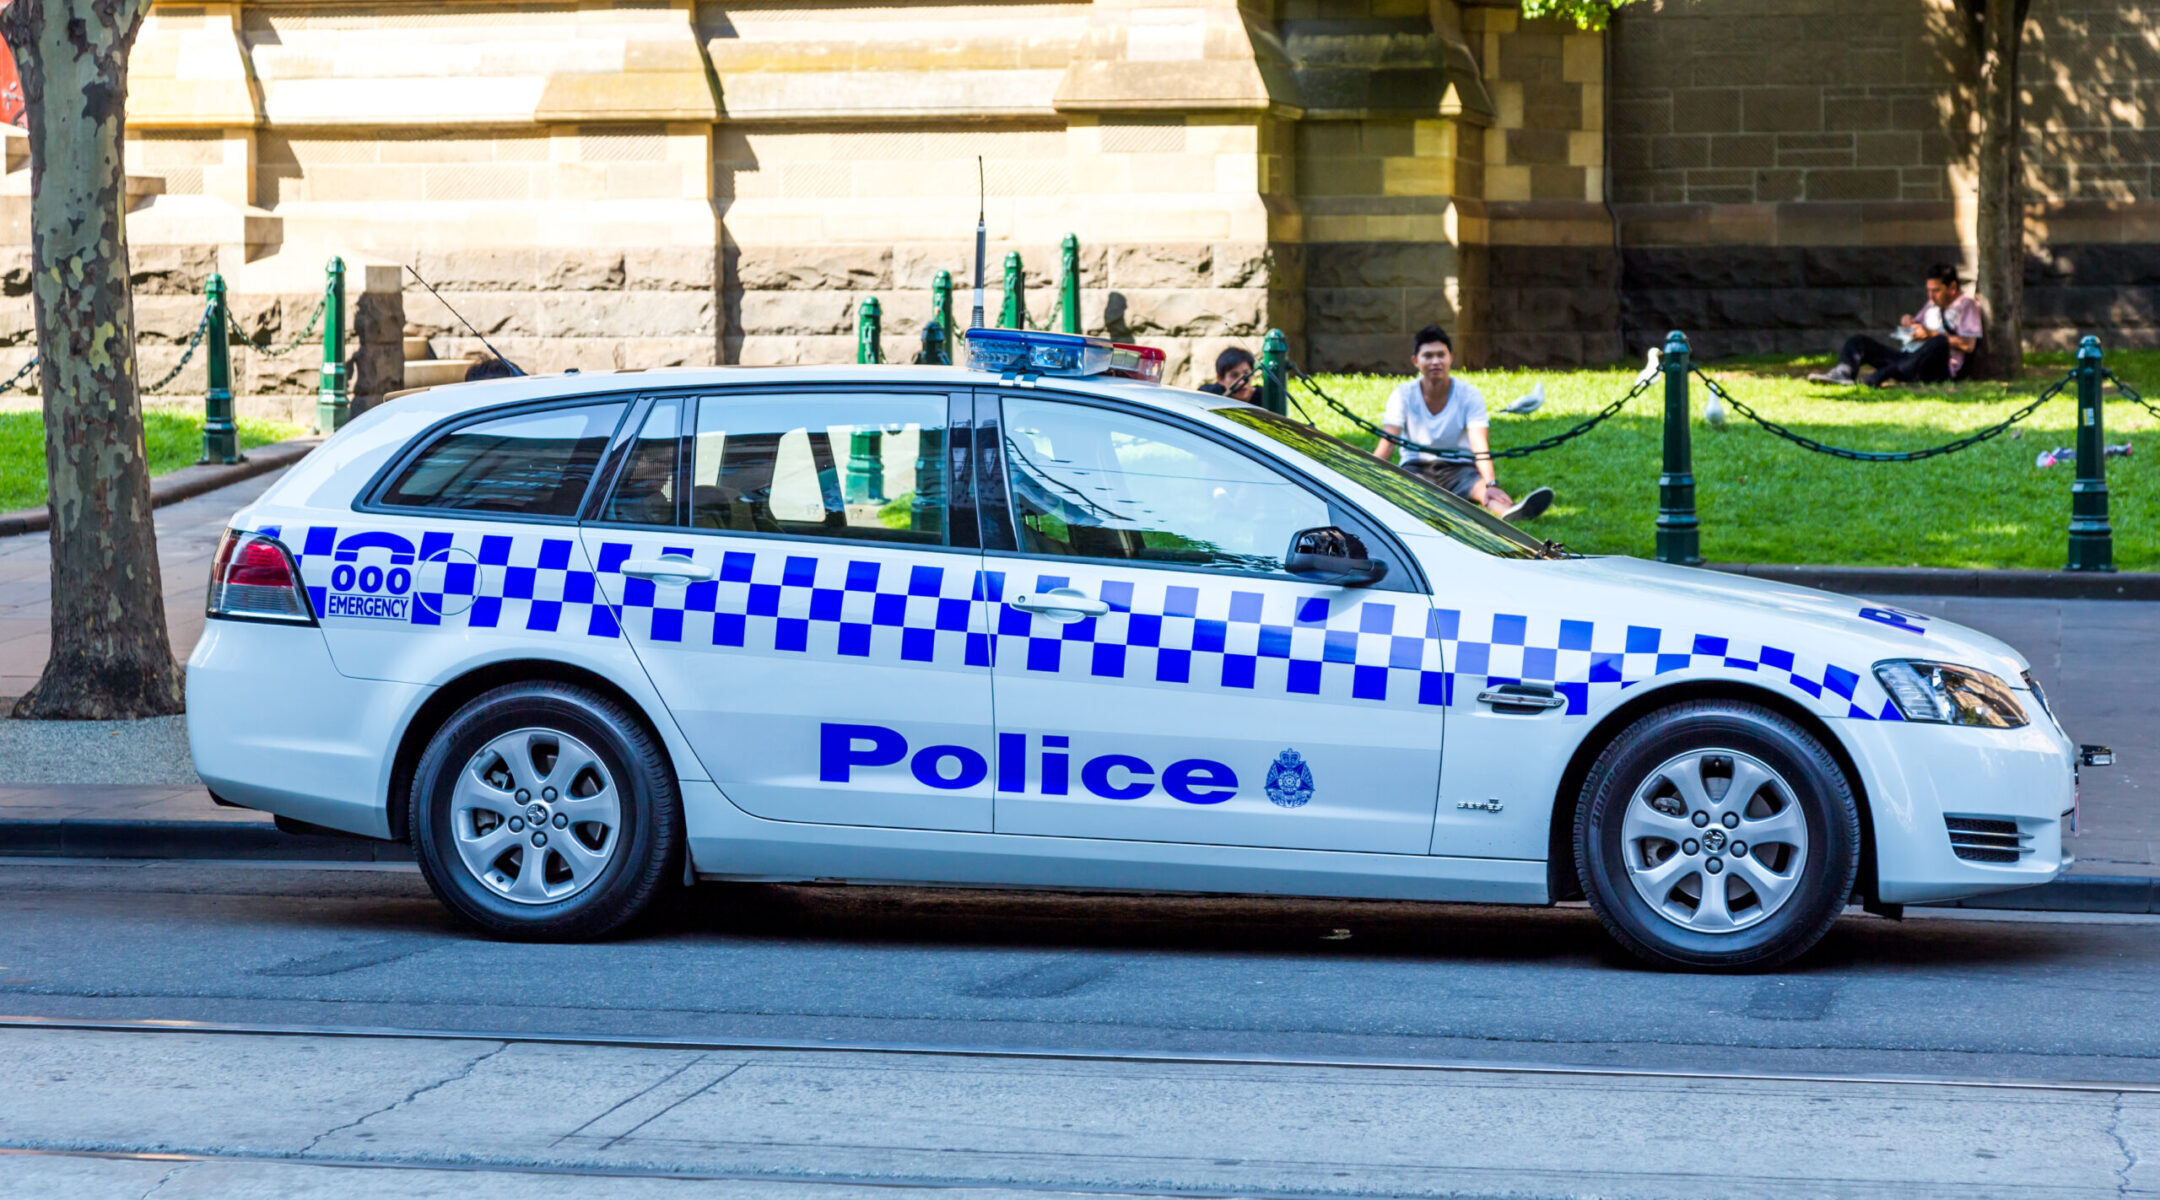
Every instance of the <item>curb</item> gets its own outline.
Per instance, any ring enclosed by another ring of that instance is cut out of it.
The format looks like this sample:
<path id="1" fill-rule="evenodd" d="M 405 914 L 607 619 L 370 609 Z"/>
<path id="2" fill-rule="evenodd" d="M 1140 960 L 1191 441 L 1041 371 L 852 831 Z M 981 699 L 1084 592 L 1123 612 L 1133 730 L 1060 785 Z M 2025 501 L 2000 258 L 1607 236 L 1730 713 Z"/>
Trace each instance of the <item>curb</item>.
<path id="1" fill-rule="evenodd" d="M 414 856 L 406 843 L 330 833 L 287 833 L 268 822 L 69 820 L 0 821 L 0 857 L 373 862 L 412 862 Z M 1989 910 L 2131 914 L 2160 914 L 2160 878 L 2135 876 L 2067 875 L 2048 884 L 1926 907 Z"/>
<path id="2" fill-rule="evenodd" d="M 2160 879 L 2139 876 L 2065 875 L 2047 884 L 1963 900 L 1933 907 L 1991 910 L 2133 914 L 2160 914 Z"/>
<path id="3" fill-rule="evenodd" d="M 201 859 L 285 861 L 412 862 L 410 847 L 403 843 L 337 834 L 288 834 L 266 820 L 258 822 L 55 819 L 0 821 L 0 856 L 131 859 Z"/>
<path id="4" fill-rule="evenodd" d="M 1710 563 L 1707 569 L 1835 592 L 1867 594 L 1953 596 L 1988 598 L 2080 599 L 2160 601 L 2160 572 L 2090 572 L 1907 567 L 1895 568 L 1727 563 Z"/>
<path id="5" fill-rule="evenodd" d="M 153 478 L 151 488 L 153 509 L 205 494 L 216 489 L 292 465 L 322 443 L 322 437 L 307 437 L 256 447 L 235 464 L 201 464 L 185 467 Z M 0 538 L 48 530 L 51 512 L 46 506 L 0 513 Z"/>

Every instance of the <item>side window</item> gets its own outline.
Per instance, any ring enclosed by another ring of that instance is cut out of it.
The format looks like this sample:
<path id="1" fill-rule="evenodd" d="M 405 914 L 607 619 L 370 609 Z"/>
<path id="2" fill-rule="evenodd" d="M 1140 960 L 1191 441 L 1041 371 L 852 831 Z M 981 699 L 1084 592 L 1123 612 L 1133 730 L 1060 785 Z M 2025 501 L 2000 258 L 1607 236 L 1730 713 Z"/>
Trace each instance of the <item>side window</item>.
<path id="1" fill-rule="evenodd" d="M 628 458 L 599 517 L 606 522 L 652 525 L 671 525 L 679 523 L 678 494 L 681 400 L 669 396 L 655 401 L 630 449 Z"/>
<path id="2" fill-rule="evenodd" d="M 1055 401 L 1011 398 L 1003 403 L 1007 474 L 1021 550 L 1030 554 L 1128 560 L 1179 566 L 1282 574 L 1282 557 L 1294 532 L 1333 523 L 1325 500 L 1246 454 L 1173 426 L 1115 411 Z"/>
<path id="3" fill-rule="evenodd" d="M 383 504 L 540 517 L 575 518 L 594 472 L 626 407 L 618 402 L 534 412 L 458 427 L 429 444 L 396 478 L 380 497 Z"/>
<path id="4" fill-rule="evenodd" d="M 946 544 L 946 399 L 940 395 L 815 395 L 712 396 L 699 399 L 691 448 L 691 525 L 705 529 L 821 536 L 935 545 Z"/>

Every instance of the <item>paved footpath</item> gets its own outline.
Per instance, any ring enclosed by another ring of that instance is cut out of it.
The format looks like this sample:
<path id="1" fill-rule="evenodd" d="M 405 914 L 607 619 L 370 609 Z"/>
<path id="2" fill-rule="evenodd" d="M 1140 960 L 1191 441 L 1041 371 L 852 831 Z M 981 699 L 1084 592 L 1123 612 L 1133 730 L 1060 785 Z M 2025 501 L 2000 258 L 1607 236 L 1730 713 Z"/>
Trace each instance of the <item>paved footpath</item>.
<path id="1" fill-rule="evenodd" d="M 2078 741 L 2112 745 L 2119 765 L 2085 772 L 2081 832 L 2070 847 L 2078 859 L 2073 875 L 2123 880 L 2117 895 L 2102 908 L 2160 912 L 2160 747 L 2152 737 L 2160 713 L 2160 605 L 2135 601 L 2012 599 L 1927 596 L 1878 596 L 1890 603 L 1964 623 L 2002 638 L 2026 653 L 2064 724 Z M 401 847 L 328 837 L 296 841 L 272 833 L 262 815 L 212 806 L 190 768 L 183 717 L 130 723 L 15 723 L 0 719 L 0 831 L 10 822 L 38 822 L 37 852 L 356 858 L 404 857 Z M 175 652 L 184 659 L 203 630 L 202 598 L 211 559 L 229 516 L 261 494 L 279 476 L 273 473 L 160 509 L 156 518 L 168 622 Z M 16 696 L 34 683 L 47 654 L 49 557 L 44 534 L 0 538 L 0 697 Z M 27 853 L 25 824 L 0 837 Z"/>

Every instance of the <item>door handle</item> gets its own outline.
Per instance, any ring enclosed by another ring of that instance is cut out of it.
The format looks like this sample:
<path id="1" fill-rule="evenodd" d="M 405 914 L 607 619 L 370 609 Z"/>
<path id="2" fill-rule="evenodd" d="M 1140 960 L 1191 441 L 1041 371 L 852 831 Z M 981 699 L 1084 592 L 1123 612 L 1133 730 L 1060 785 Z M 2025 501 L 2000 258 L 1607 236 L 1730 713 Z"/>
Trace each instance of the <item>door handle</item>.
<path id="1" fill-rule="evenodd" d="M 698 564 L 684 558 L 664 557 L 656 560 L 630 560 L 622 564 L 621 573 L 627 576 L 674 584 L 712 579 L 715 572 L 711 567 Z"/>
<path id="2" fill-rule="evenodd" d="M 1062 588 L 1039 593 L 1016 593 L 1005 601 L 1012 606 L 1033 613 L 1072 620 L 1105 615 L 1110 611 L 1109 603 L 1087 597 L 1076 589 Z"/>
<path id="3" fill-rule="evenodd" d="M 1525 714 L 1540 712 L 1563 707 L 1567 704 L 1567 699 L 1554 693 L 1551 688 L 1540 685 L 1502 685 L 1497 688 L 1481 692 L 1477 698 L 1479 702 L 1492 706 L 1497 712 Z"/>

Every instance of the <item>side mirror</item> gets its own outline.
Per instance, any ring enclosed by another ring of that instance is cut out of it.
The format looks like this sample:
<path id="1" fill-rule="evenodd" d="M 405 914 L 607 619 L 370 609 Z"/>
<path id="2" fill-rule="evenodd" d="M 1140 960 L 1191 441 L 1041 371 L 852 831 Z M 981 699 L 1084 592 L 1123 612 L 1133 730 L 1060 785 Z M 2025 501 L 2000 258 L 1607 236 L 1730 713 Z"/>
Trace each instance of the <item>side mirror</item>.
<path id="1" fill-rule="evenodd" d="M 1367 549 L 1358 537 L 1338 527 L 1329 526 L 1303 530 L 1293 535 L 1284 558 L 1285 569 L 1302 580 L 1348 587 L 1366 587 L 1379 582 L 1387 572 L 1387 563 L 1367 558 Z"/>

